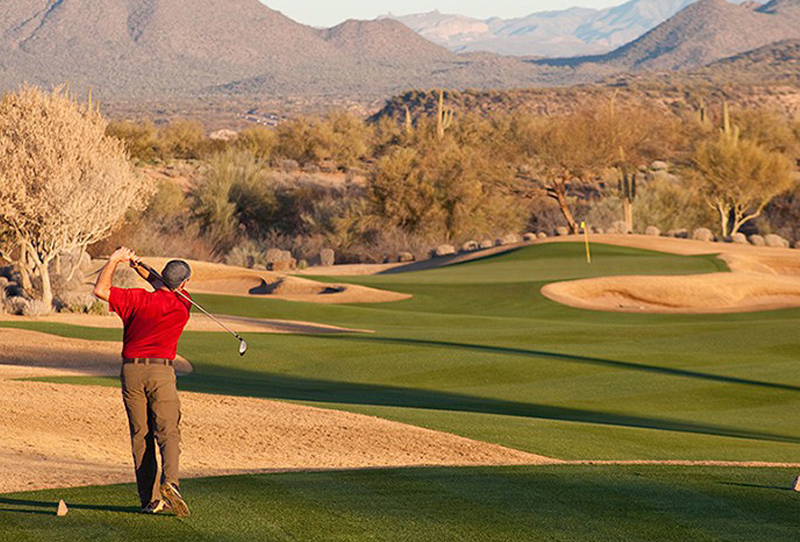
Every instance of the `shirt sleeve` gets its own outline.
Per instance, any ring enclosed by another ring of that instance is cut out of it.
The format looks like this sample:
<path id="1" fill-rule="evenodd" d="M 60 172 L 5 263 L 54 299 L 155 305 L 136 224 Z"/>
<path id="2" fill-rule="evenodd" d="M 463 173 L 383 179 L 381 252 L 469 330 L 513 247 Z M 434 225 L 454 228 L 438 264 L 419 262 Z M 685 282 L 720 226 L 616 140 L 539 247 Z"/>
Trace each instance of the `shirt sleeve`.
<path id="1" fill-rule="evenodd" d="M 124 322 L 128 320 L 133 313 L 135 308 L 136 290 L 117 288 L 112 287 L 110 290 L 109 303 L 109 308 L 111 312 L 117 313 Z"/>

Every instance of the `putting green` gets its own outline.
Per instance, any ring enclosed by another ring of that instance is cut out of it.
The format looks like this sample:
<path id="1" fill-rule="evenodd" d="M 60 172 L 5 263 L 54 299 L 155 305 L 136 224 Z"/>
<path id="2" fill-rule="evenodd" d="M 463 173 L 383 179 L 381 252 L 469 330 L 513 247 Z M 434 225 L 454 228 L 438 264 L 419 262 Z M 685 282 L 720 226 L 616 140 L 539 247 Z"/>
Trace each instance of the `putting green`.
<path id="1" fill-rule="evenodd" d="M 554 244 L 533 246 L 469 263 L 421 272 L 349 278 L 350 282 L 413 294 L 409 301 L 375 305 L 334 306 L 198 294 L 195 298 L 212 312 L 243 316 L 292 319 L 376 330 L 371 335 L 290 336 L 249 334 L 250 349 L 245 359 L 236 356 L 236 341 L 223 334 L 185 333 L 179 351 L 195 365 L 195 373 L 180 380 L 181 389 L 299 401 L 372 414 L 564 459 L 706 459 L 792 462 L 800 459 L 800 436 L 795 415 L 800 405 L 800 341 L 797 337 L 798 310 L 722 315 L 653 315 L 589 312 L 558 305 L 541 296 L 540 287 L 551 281 L 624 274 L 683 274 L 725 271 L 724 264 L 712 256 L 679 256 L 611 246 L 595 246 L 592 266 L 587 266 L 581 244 Z M 117 340 L 119 331 L 27 322 L 16 326 L 72 336 Z"/>
<path id="2" fill-rule="evenodd" d="M 231 542 L 259 540 L 346 541 L 429 541 L 433 540 L 498 541 L 608 541 L 631 540 L 684 541 L 793 541 L 797 539 L 797 495 L 788 489 L 795 474 L 784 469 L 750 469 L 675 467 L 617 467 L 556 466 L 531 468 L 413 469 L 339 472 L 295 473 L 188 480 L 181 486 L 192 507 L 193 515 L 183 521 L 170 516 L 144 516 L 131 506 L 134 489 L 130 486 L 107 486 L 0 496 L 0 540 L 95 542 L 164 540 Z M 71 509 L 66 517 L 55 517 L 56 502 L 63 497 Z"/>

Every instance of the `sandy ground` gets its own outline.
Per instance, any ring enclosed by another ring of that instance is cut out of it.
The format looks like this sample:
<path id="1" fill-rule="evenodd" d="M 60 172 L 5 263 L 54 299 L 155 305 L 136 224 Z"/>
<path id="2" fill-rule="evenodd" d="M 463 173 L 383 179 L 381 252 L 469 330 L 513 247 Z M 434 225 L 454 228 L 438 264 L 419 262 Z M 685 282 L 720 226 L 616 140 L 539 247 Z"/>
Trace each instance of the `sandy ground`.
<path id="1" fill-rule="evenodd" d="M 554 301 L 579 308 L 608 311 L 666 313 L 717 313 L 758 311 L 800 307 L 800 250 L 763 247 L 635 235 L 597 235 L 590 239 L 595 242 L 685 255 L 716 254 L 727 263 L 732 272 L 702 275 L 605 277 L 549 284 L 542 289 L 543 294 Z M 574 242 L 583 239 L 575 236 L 548 240 L 544 242 Z"/>
<path id="2" fill-rule="evenodd" d="M 257 399 L 182 392 L 183 436 L 182 472 L 186 477 L 296 470 L 413 466 L 504 465 L 558 463 L 553 459 L 368 416 Z M 0 493 L 48 488 L 129 482 L 133 480 L 125 415 L 118 389 L 20 381 L 14 379 L 42 376 L 73 376 L 81 374 L 119 374 L 119 344 L 62 338 L 24 330 L 0 329 Z M 181 370 L 191 369 L 184 359 Z"/>

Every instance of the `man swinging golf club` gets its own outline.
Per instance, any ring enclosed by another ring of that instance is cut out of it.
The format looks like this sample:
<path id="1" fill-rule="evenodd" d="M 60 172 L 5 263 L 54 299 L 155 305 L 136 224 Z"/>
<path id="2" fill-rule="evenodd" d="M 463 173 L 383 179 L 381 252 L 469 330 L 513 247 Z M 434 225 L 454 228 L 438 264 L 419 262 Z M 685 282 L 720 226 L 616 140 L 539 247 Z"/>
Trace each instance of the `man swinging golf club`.
<path id="1" fill-rule="evenodd" d="M 169 509 L 179 516 L 188 516 L 189 510 L 178 489 L 178 478 L 180 447 L 180 406 L 173 363 L 176 356 L 178 340 L 189 318 L 191 301 L 183 289 L 192 274 L 189 265 L 181 260 L 170 261 L 159 276 L 140 264 L 140 260 L 132 250 L 123 247 L 114 252 L 98 278 L 93 292 L 97 297 L 109 302 L 109 308 L 122 319 L 124 326 L 121 379 L 123 400 L 128 417 L 136 479 L 143 512 L 153 514 Z M 125 289 L 112 287 L 112 280 L 117 266 L 126 261 L 156 289 L 152 292 L 142 289 Z M 156 443 L 160 451 L 162 466 L 162 474 L 159 481 L 156 454 Z"/>

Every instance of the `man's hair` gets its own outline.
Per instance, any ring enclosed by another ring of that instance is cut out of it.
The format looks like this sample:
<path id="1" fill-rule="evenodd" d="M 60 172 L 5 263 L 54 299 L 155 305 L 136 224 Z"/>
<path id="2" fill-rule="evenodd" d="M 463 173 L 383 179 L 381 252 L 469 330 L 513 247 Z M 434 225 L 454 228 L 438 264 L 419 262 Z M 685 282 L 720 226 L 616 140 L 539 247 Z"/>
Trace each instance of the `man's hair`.
<path id="1" fill-rule="evenodd" d="M 161 274 L 169 288 L 176 289 L 186 280 L 190 278 L 191 274 L 191 268 L 185 261 L 179 260 L 172 260 L 166 264 Z"/>

